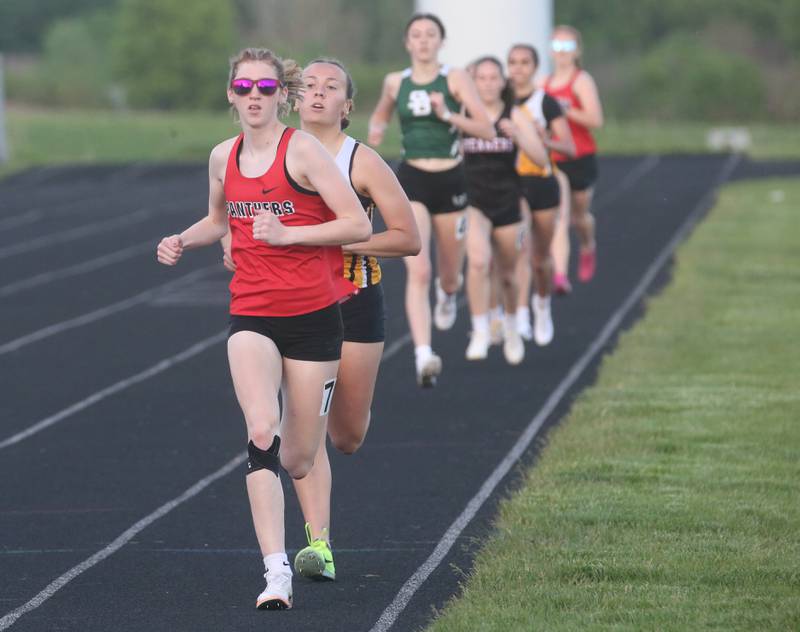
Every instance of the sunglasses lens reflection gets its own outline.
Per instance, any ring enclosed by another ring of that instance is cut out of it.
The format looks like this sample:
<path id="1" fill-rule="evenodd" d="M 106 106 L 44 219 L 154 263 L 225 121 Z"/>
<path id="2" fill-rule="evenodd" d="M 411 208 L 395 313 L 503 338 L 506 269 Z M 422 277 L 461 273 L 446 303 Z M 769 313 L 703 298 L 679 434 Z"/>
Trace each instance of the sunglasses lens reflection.
<path id="1" fill-rule="evenodd" d="M 261 93 L 268 96 L 273 95 L 277 91 L 278 85 L 278 81 L 273 79 L 261 79 L 256 84 L 258 88 Z"/>
<path id="2" fill-rule="evenodd" d="M 266 96 L 271 96 L 276 92 L 279 86 L 279 81 L 276 79 L 262 79 L 255 81 L 248 79 L 236 79 L 231 82 L 231 88 L 234 93 L 240 96 L 244 96 L 250 94 L 254 86 L 258 89 L 260 93 Z"/>
<path id="3" fill-rule="evenodd" d="M 573 40 L 553 40 L 551 43 L 552 50 L 555 52 L 571 52 L 577 49 L 577 43 Z"/>

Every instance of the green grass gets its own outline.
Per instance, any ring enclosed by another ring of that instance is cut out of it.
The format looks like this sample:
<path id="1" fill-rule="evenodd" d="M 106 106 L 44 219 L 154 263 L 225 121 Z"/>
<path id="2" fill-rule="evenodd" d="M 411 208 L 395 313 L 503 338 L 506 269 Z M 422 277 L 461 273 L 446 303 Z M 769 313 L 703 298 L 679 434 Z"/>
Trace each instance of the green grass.
<path id="1" fill-rule="evenodd" d="M 105 111 L 92 112 L 36 110 L 32 111 L 10 110 L 7 123 L 12 164 L 21 167 L 32 165 L 99 162 L 206 160 L 214 144 L 235 134 L 237 129 L 230 117 L 224 113 L 216 114 L 117 113 Z"/>
<path id="2" fill-rule="evenodd" d="M 37 110 L 27 111 L 13 109 L 8 112 L 7 123 L 11 160 L 3 171 L 12 171 L 35 165 L 144 161 L 177 161 L 206 162 L 213 145 L 238 133 L 239 129 L 229 113 L 199 113 L 133 112 L 129 113 Z M 389 129 L 381 151 L 390 156 L 397 156 L 400 152 L 399 128 L 395 122 Z M 354 118 L 349 132 L 360 138 L 366 138 L 368 112 Z M 296 126 L 298 120 L 290 118 L 287 122 Z"/>
<path id="3" fill-rule="evenodd" d="M 712 214 L 679 251 L 673 283 L 650 302 L 644 319 L 622 337 L 616 350 L 603 360 L 597 383 L 578 399 L 566 421 L 550 435 L 537 464 L 530 470 L 522 488 L 502 504 L 495 531 L 480 554 L 460 598 L 449 604 L 429 632 L 639 630 L 800 630 L 800 345 L 800 259 L 797 240 L 800 181 L 773 180 L 727 186 Z"/>
<path id="4" fill-rule="evenodd" d="M 144 161 L 182 161 L 205 162 L 212 147 L 218 142 L 237 133 L 238 129 L 228 113 L 146 112 L 121 113 L 108 111 L 32 110 L 10 108 L 7 123 L 11 160 L 0 172 L 8 172 L 35 165 Z M 661 124 L 636 121 L 622 122 L 609 121 L 597 136 L 601 154 L 625 154 L 687 152 L 706 152 L 705 140 L 709 125 L 697 123 L 675 123 Z M 776 126 L 754 125 L 749 127 L 754 140 L 751 153 L 754 157 L 800 158 L 800 126 Z M 397 158 L 401 152 L 399 128 L 395 118 L 380 149 L 387 158 Z M 366 139 L 368 108 L 356 110 L 349 132 L 357 138 Z M 290 119 L 290 124 L 297 125 L 296 119 Z"/>
<path id="5" fill-rule="evenodd" d="M 600 154 L 685 153 L 707 153 L 706 137 L 711 128 L 727 126 L 696 122 L 666 122 L 622 121 L 608 120 L 605 125 L 597 134 L 598 145 Z M 751 136 L 751 146 L 747 153 L 755 159 L 800 159 L 800 125 L 752 123 L 748 125 L 735 124 L 731 127 L 747 127 Z"/>

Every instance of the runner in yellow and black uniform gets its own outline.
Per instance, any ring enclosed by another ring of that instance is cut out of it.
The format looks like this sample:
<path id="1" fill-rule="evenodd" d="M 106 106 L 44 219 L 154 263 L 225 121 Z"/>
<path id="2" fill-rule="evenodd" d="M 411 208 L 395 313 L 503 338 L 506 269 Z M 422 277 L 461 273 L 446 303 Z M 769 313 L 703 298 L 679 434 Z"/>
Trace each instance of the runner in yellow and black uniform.
<path id="1" fill-rule="evenodd" d="M 527 257 L 523 257 L 519 268 L 520 298 L 517 314 L 517 325 L 521 335 L 528 339 L 533 338 L 538 345 L 547 345 L 552 340 L 554 333 L 550 304 L 552 289 L 552 261 L 550 250 L 558 216 L 560 197 L 559 183 L 555 176 L 552 160 L 542 168 L 534 163 L 523 152 L 519 152 L 517 170 L 521 177 L 523 198 L 522 202 L 523 214 L 529 219 L 533 239 L 532 248 L 530 242 L 526 243 L 527 231 L 523 237 L 523 252 L 533 252 Z M 538 54 L 532 46 L 519 44 L 512 47 L 508 57 L 509 76 L 515 91 L 516 102 L 524 113 L 534 122 L 547 148 L 567 153 L 574 151 L 568 125 L 561 106 L 541 89 L 533 89 L 532 82 L 538 63 Z M 534 295 L 530 297 L 531 261 L 536 290 Z M 531 333 L 529 312 L 527 308 L 529 297 L 533 313 L 534 327 Z M 551 135 L 554 131 L 558 133 L 560 140 L 554 141 Z"/>

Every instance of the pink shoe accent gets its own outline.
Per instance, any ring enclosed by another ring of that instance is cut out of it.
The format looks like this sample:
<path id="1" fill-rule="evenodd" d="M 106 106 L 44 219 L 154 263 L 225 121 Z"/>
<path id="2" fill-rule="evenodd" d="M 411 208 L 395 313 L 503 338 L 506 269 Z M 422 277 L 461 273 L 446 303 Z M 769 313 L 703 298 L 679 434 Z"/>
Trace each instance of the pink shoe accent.
<path id="1" fill-rule="evenodd" d="M 567 276 L 559 273 L 555 273 L 553 279 L 553 290 L 555 294 L 560 295 L 565 295 L 569 294 L 572 290 L 571 285 Z"/>
<path id="2" fill-rule="evenodd" d="M 593 278 L 596 268 L 596 250 L 594 249 L 588 251 L 583 251 L 580 253 L 578 274 L 578 279 L 582 282 L 588 282 Z"/>

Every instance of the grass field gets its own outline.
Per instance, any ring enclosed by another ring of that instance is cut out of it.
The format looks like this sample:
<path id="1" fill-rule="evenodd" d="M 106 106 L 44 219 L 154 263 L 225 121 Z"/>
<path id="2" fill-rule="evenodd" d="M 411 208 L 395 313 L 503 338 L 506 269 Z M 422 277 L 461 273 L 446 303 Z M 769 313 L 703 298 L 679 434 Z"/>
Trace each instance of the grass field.
<path id="1" fill-rule="evenodd" d="M 229 113 L 171 113 L 143 112 L 129 113 L 66 111 L 24 111 L 13 109 L 8 112 L 7 123 L 11 161 L 3 170 L 7 172 L 35 165 L 144 161 L 158 162 L 163 161 L 206 162 L 213 145 L 240 132 Z M 396 122 L 389 129 L 381 151 L 389 157 L 400 155 L 399 129 Z M 358 138 L 366 138 L 368 112 L 354 118 L 349 132 Z M 297 121 L 290 119 L 289 124 L 298 125 Z"/>
<path id="2" fill-rule="evenodd" d="M 10 108 L 7 123 L 11 160 L 0 173 L 16 170 L 34 165 L 98 162 L 162 161 L 206 161 L 211 148 L 219 141 L 237 133 L 238 128 L 227 113 L 165 113 L 151 112 L 117 113 L 106 111 L 90 112 L 55 110 L 25 110 Z M 708 151 L 705 145 L 708 126 L 700 123 L 649 123 L 637 121 L 623 122 L 609 121 L 598 137 L 601 154 L 628 154 Z M 755 157 L 800 158 L 800 127 L 755 125 L 750 128 L 753 139 L 751 154 Z M 394 120 L 380 151 L 388 158 L 398 158 L 401 150 L 398 124 Z M 368 110 L 356 111 L 349 133 L 358 138 L 366 138 Z"/>
<path id="3" fill-rule="evenodd" d="M 582 395 L 563 424 L 553 432 L 522 488 L 503 504 L 494 534 L 480 555 L 462 593 L 430 628 L 430 632 L 612 630 L 800 630 L 800 361 L 800 262 L 796 233 L 800 193 L 799 181 L 773 180 L 727 186 L 713 212 L 678 253 L 673 283 L 649 303 L 646 317 L 622 337 L 614 353 L 604 359 L 596 385 Z"/>

